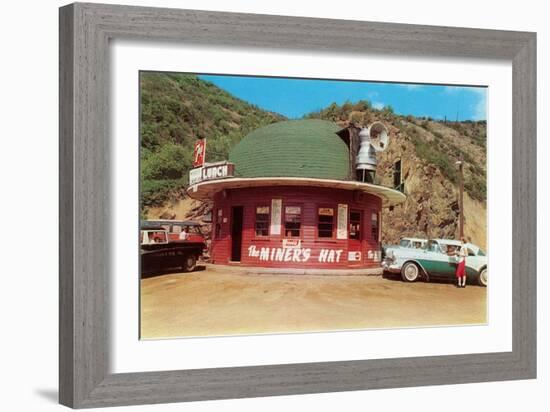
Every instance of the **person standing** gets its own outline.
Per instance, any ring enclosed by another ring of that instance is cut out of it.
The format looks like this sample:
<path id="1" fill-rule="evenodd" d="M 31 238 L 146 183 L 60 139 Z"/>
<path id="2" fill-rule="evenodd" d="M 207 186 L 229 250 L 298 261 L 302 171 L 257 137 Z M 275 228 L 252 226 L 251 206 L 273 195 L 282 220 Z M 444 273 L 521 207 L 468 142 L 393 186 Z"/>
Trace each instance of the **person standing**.
<path id="1" fill-rule="evenodd" d="M 187 239 L 189 235 L 189 229 L 187 226 L 183 228 L 179 235 L 179 240 L 187 240 Z"/>
<path id="2" fill-rule="evenodd" d="M 466 288 L 466 260 L 467 254 L 466 239 L 462 236 L 460 247 L 457 254 L 458 256 L 458 262 L 456 270 L 457 283 L 457 287 L 462 288 Z"/>

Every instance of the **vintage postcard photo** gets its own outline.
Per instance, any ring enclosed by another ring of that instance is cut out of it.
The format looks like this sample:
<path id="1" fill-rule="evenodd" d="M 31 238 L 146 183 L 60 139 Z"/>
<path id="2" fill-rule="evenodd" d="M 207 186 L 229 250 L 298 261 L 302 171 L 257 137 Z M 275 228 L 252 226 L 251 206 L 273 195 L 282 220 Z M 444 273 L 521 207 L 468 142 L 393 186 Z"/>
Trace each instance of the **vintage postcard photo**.
<path id="1" fill-rule="evenodd" d="M 139 79 L 140 103 L 140 339 L 330 331 L 381 328 L 396 328 L 487 324 L 487 87 L 190 73 L 142 72 Z"/>

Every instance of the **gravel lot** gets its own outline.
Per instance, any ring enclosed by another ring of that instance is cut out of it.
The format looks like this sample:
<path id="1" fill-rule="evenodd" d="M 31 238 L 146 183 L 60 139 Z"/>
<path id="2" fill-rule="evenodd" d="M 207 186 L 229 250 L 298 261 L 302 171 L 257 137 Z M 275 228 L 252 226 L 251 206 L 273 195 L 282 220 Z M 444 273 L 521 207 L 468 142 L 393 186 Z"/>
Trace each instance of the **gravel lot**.
<path id="1" fill-rule="evenodd" d="M 149 277 L 141 280 L 141 338 L 163 338 L 167 337 L 267 333 L 352 329 L 380 328 L 470 324 L 486 323 L 486 288 L 471 285 L 464 289 L 457 289 L 452 283 L 427 283 L 421 282 L 410 284 L 377 276 L 334 276 L 255 274 L 244 274 L 242 270 L 207 265 L 192 273 L 174 273 Z"/>

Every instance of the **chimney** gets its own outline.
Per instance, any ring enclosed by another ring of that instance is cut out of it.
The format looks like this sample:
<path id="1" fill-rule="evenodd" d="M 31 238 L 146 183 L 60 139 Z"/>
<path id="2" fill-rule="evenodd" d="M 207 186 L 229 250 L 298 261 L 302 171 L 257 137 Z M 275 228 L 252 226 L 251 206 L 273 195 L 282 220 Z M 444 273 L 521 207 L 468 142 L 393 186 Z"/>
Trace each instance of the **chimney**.
<path id="1" fill-rule="evenodd" d="M 370 136 L 370 132 L 368 128 L 364 128 L 359 132 L 359 136 L 360 142 L 359 151 L 356 157 L 356 170 L 361 170 L 376 171 L 377 162 L 375 148 L 371 145 Z"/>
<path id="2" fill-rule="evenodd" d="M 386 150 L 389 143 L 389 131 L 383 123 L 379 122 L 374 122 L 370 127 L 361 129 L 359 133 L 359 150 L 355 159 L 356 179 L 361 182 L 374 183 L 377 164 L 377 158 L 376 153 Z"/>

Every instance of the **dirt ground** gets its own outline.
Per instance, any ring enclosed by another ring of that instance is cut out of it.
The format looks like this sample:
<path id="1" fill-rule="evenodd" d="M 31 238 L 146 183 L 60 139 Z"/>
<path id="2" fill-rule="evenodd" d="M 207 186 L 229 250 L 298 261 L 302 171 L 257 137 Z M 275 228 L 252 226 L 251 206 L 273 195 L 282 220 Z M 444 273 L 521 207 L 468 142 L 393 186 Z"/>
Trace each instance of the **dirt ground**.
<path id="1" fill-rule="evenodd" d="M 470 285 L 464 289 L 459 289 L 450 283 L 405 283 L 397 279 L 387 279 L 380 276 L 331 276 L 263 274 L 245 274 L 237 269 L 229 271 L 212 265 L 207 265 L 192 273 L 175 273 L 149 277 L 141 280 L 141 337 L 145 339 L 188 336 L 217 336 L 221 335 L 380 328 L 473 324 L 486 323 L 486 288 Z"/>

